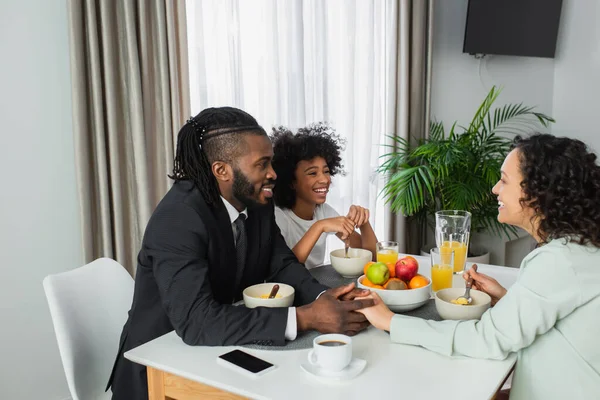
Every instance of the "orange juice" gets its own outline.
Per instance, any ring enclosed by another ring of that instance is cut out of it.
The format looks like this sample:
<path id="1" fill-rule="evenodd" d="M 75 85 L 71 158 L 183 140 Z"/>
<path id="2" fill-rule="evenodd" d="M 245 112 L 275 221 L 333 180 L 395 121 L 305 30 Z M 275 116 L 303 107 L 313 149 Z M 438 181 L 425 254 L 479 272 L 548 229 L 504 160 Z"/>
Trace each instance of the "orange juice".
<path id="1" fill-rule="evenodd" d="M 442 256 L 443 254 L 443 249 L 449 249 L 454 250 L 454 272 L 457 273 L 464 271 L 467 254 L 468 244 L 455 241 L 450 242 L 448 241 L 444 241 L 441 248 Z"/>
<path id="2" fill-rule="evenodd" d="M 437 292 L 439 290 L 452 287 L 453 271 L 453 267 L 450 265 L 445 265 L 433 264 L 431 271 L 431 287 L 433 292 Z"/>
<path id="3" fill-rule="evenodd" d="M 387 263 L 391 263 L 395 264 L 397 262 L 398 258 L 398 252 L 394 250 L 390 249 L 382 249 L 377 252 L 377 261 L 380 262 Z"/>

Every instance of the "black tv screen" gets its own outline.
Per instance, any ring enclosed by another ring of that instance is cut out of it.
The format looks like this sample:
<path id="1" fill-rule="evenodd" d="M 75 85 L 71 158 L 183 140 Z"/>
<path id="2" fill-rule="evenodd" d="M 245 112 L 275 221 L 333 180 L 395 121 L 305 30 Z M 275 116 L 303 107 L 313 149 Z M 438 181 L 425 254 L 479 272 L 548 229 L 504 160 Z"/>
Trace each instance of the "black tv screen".
<path id="1" fill-rule="evenodd" d="M 468 7 L 463 52 L 471 54 L 488 54 L 509 55 L 554 58 L 562 4 L 562 0 L 469 0 Z"/>

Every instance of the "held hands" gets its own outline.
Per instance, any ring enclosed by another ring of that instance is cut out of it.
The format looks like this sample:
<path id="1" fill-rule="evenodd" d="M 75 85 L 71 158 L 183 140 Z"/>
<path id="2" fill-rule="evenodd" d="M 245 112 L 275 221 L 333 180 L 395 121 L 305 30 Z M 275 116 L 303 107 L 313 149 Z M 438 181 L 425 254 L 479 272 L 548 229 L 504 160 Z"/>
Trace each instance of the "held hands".
<path id="1" fill-rule="evenodd" d="M 364 298 L 371 298 L 374 302 L 374 306 L 358 310 L 358 312 L 364 315 L 372 325 L 379 329 L 390 331 L 390 327 L 392 318 L 394 314 L 384 303 L 380 297 L 377 293 L 372 292 L 369 296 Z"/>
<path id="2" fill-rule="evenodd" d="M 348 285 L 330 289 L 324 292 L 319 298 L 309 305 L 297 308 L 298 331 L 315 329 L 322 333 L 341 333 L 352 336 L 368 327 L 369 323 L 365 316 L 355 311 L 367 307 L 371 307 L 374 303 L 374 299 L 366 297 L 370 292 L 366 290 L 355 289 L 354 283 Z M 357 298 L 362 295 L 361 299 Z"/>
<path id="3" fill-rule="evenodd" d="M 469 280 L 469 277 L 473 279 L 473 283 L 472 288 L 487 293 L 491 298 L 491 304 L 494 305 L 506 294 L 507 290 L 502 286 L 493 278 L 487 275 L 477 272 L 475 268 L 471 268 L 463 274 L 463 278 L 467 281 Z"/>

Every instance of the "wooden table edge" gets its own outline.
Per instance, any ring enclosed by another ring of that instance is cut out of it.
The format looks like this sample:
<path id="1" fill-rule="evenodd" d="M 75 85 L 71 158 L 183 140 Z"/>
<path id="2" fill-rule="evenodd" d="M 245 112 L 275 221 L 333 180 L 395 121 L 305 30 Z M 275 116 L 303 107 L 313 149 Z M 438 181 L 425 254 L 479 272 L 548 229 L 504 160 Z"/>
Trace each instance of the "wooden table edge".
<path id="1" fill-rule="evenodd" d="M 149 400 L 182 400 L 205 399 L 232 400 L 241 400 L 247 398 L 215 387 L 198 382 L 148 366 L 147 368 L 148 390 Z"/>

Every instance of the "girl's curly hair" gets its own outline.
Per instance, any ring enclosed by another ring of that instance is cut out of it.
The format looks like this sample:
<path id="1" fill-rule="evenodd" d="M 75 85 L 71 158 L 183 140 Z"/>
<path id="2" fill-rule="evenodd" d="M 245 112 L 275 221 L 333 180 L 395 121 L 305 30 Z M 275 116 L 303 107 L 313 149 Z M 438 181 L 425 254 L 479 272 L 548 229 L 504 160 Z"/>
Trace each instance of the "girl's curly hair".
<path id="1" fill-rule="evenodd" d="M 520 168 L 523 178 L 521 183 L 525 196 L 520 200 L 522 205 L 532 207 L 536 213 L 533 218 L 540 217 L 540 223 L 537 233 L 544 243 L 552 239 L 563 238 L 583 244 L 590 244 L 600 248 L 600 167 L 596 162 L 597 158 L 582 141 L 545 134 L 536 134 L 527 138 L 516 137 L 512 145 L 512 149 L 518 149 Z"/>
<path id="2" fill-rule="evenodd" d="M 327 123 L 319 122 L 300 129 L 295 135 L 288 129 L 282 126 L 274 127 L 270 136 L 274 149 L 274 154 L 272 165 L 277 175 L 276 184 L 274 190 L 274 201 L 277 206 L 290 209 L 296 204 L 296 193 L 292 186 L 295 179 L 295 173 L 297 165 L 300 161 L 307 161 L 319 157 L 324 158 L 329 168 L 331 176 L 344 173 L 340 153 L 344 150 L 345 142 Z"/>

